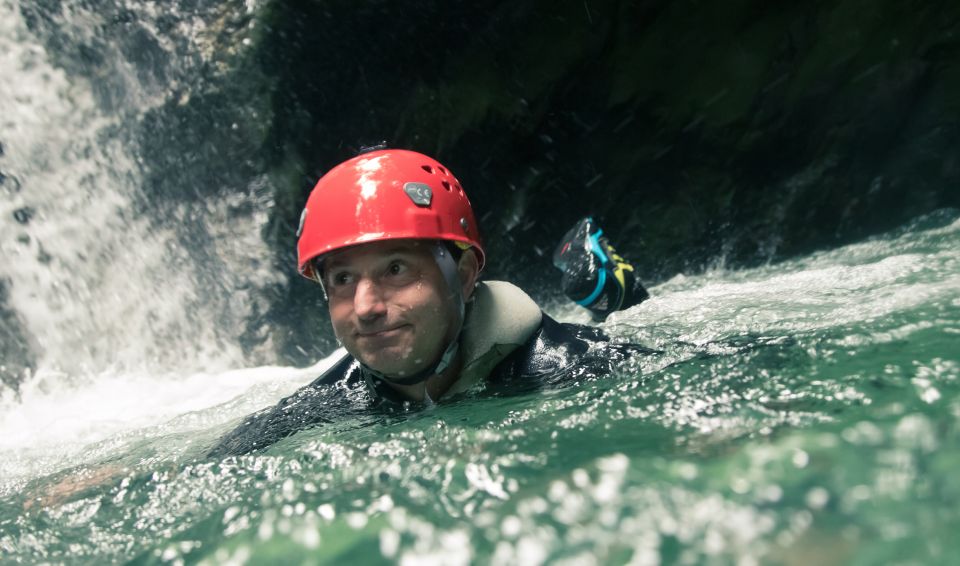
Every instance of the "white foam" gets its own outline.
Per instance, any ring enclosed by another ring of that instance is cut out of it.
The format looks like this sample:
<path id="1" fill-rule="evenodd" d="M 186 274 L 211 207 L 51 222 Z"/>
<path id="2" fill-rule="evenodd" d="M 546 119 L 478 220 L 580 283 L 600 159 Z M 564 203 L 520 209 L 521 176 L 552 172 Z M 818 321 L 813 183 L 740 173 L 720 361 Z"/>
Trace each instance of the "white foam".
<path id="1" fill-rule="evenodd" d="M 185 414 L 216 408 L 203 414 L 203 418 L 180 420 L 178 426 L 162 428 L 163 434 L 211 427 L 231 420 L 273 403 L 314 379 L 341 358 L 344 352 L 341 348 L 315 365 L 305 368 L 278 367 L 268 366 L 215 373 L 198 373 L 187 375 L 102 374 L 86 378 L 85 382 L 68 387 L 62 385 L 62 376 L 53 372 L 42 374 L 25 385 L 19 402 L 9 398 L 0 402 L 0 455 L 25 451 L 47 453 L 60 449 L 74 451 L 123 433 L 155 426 Z M 228 408 L 221 405 L 240 399 Z"/>
<path id="2" fill-rule="evenodd" d="M 723 337 L 767 333 L 797 333 L 865 324 L 930 304 L 950 304 L 960 293 L 960 224 L 955 221 L 948 226 L 875 239 L 764 267 L 734 271 L 722 269 L 699 275 L 678 276 L 651 289 L 652 299 L 629 310 L 613 314 L 605 325 L 610 331 L 641 339 L 658 334 L 692 343 L 706 343 Z"/>

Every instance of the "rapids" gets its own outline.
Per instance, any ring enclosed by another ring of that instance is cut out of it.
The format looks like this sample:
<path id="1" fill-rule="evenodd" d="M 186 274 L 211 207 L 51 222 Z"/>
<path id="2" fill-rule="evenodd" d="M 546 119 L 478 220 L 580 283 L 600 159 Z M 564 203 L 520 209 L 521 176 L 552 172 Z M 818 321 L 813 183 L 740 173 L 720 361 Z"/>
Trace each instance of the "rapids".
<path id="1" fill-rule="evenodd" d="M 653 300 L 615 316 L 603 326 L 616 338 L 657 346 L 665 354 L 626 365 L 618 375 L 548 392 L 508 398 L 470 398 L 392 419 L 354 419 L 302 432 L 261 453 L 216 462 L 203 459 L 203 450 L 247 413 L 276 401 L 322 370 L 266 367 L 208 375 L 96 375 L 68 390 L 45 387 L 41 378 L 2 408 L 0 548 L 6 559 L 22 562 L 245 563 L 307 562 L 502 563 L 811 563 L 942 562 L 956 552 L 960 485 L 952 465 L 959 461 L 960 373 L 960 215 L 942 210 L 898 231 L 855 244 L 766 267 L 676 277 L 651 289 Z M 547 310 L 563 319 L 578 320 L 584 313 L 558 303 Z"/>

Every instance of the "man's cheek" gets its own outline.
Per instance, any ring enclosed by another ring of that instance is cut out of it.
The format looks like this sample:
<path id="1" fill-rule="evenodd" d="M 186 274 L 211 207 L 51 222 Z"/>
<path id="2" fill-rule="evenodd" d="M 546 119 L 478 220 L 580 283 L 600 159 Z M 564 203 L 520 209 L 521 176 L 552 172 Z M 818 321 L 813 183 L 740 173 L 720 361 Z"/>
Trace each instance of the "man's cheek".
<path id="1" fill-rule="evenodd" d="M 345 325 L 338 324 L 334 323 L 332 326 L 336 338 L 341 344 L 348 345 L 350 338 L 350 333 Z"/>

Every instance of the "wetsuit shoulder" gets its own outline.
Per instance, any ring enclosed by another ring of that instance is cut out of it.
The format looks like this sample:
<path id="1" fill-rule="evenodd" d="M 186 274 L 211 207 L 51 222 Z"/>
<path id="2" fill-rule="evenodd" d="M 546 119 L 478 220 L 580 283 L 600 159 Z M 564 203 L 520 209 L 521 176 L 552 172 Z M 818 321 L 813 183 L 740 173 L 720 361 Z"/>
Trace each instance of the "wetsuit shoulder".
<path id="1" fill-rule="evenodd" d="M 329 422 L 363 408 L 369 401 L 357 363 L 352 357 L 346 356 L 311 383 L 301 388 L 275 405 L 248 416 L 241 424 L 221 438 L 208 453 L 209 458 L 244 454 L 267 447 L 303 429 Z"/>
<path id="2" fill-rule="evenodd" d="M 655 351 L 636 344 L 616 344 L 598 327 L 558 322 L 545 314 L 540 327 L 524 345 L 514 351 L 495 367 L 489 378 L 489 391 L 495 394 L 506 393 L 520 393 L 548 386 L 562 386 L 586 378 L 603 376 L 613 371 L 617 365 L 633 356 L 651 354 Z"/>

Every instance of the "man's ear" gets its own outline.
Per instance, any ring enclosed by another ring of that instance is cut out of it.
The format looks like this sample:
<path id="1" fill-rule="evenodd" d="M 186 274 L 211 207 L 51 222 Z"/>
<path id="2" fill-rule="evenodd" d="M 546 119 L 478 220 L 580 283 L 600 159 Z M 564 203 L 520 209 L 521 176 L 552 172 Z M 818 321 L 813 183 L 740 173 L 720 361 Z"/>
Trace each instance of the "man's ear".
<path id="1" fill-rule="evenodd" d="M 471 248 L 463 251 L 458 264 L 458 274 L 460 279 L 462 296 L 465 302 L 471 298 L 473 292 L 479 276 L 479 263 L 475 253 Z"/>

